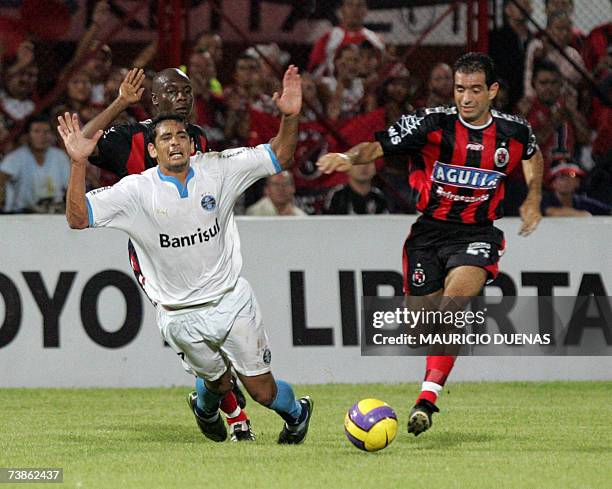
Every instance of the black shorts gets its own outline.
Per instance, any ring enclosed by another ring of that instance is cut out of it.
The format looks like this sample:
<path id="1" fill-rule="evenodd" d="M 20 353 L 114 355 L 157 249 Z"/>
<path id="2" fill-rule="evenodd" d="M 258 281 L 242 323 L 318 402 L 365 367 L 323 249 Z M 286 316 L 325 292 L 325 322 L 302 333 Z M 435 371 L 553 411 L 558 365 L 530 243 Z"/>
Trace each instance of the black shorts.
<path id="1" fill-rule="evenodd" d="M 488 281 L 492 281 L 498 274 L 498 261 L 505 247 L 504 233 L 492 225 L 450 223 L 422 216 L 413 225 L 410 233 L 404 244 L 403 257 L 404 293 L 408 295 L 421 296 L 430 294 L 444 288 L 445 279 L 449 270 L 457 266 L 468 265 L 484 268 L 488 274 Z"/>

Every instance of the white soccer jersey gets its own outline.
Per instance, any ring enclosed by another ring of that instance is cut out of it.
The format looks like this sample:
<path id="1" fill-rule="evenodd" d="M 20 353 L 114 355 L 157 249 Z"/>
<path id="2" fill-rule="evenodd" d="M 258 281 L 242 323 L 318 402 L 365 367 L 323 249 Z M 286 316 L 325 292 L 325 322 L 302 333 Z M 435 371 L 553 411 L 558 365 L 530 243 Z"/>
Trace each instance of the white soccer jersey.
<path id="1" fill-rule="evenodd" d="M 109 227 L 122 230 L 129 234 L 137 254 L 144 290 L 153 302 L 169 306 L 186 306 L 216 300 L 236 285 L 242 266 L 239 236 L 234 218 L 233 209 L 236 200 L 255 180 L 280 172 L 282 168 L 268 143 L 252 148 L 242 148 L 199 154 L 191 158 L 191 167 L 184 187 L 176 178 L 164 175 L 157 166 L 137 175 L 129 175 L 113 186 L 94 190 L 86 194 L 90 227 Z"/>

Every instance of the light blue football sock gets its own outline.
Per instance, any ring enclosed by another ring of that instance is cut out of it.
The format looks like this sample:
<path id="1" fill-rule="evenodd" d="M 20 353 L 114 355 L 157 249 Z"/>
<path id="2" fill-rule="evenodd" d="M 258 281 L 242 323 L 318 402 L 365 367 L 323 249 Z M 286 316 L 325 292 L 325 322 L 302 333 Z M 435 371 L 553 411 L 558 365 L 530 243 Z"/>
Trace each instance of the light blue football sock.
<path id="1" fill-rule="evenodd" d="M 302 406 L 296 399 L 291 386 L 287 382 L 280 380 L 276 380 L 277 392 L 275 399 L 273 401 L 268 407 L 276 412 L 287 422 L 293 424 L 300 422 L 300 416 L 302 413 Z"/>
<path id="2" fill-rule="evenodd" d="M 204 417 L 214 417 L 217 412 L 218 412 L 222 396 L 214 392 L 207 388 L 203 379 L 197 377 L 195 383 L 197 394 L 197 400 L 196 405 L 198 414 Z"/>

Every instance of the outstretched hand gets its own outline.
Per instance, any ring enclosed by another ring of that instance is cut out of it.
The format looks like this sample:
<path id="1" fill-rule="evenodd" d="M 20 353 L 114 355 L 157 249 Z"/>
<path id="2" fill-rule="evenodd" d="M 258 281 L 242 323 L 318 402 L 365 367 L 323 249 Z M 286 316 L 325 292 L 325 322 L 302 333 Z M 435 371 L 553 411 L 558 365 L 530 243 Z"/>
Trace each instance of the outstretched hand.
<path id="1" fill-rule="evenodd" d="M 91 139 L 85 137 L 81 132 L 78 115 L 76 113 L 70 114 L 67 112 L 62 116 L 58 117 L 59 124 L 58 131 L 64 143 L 67 153 L 73 162 L 82 162 L 87 160 L 94 150 L 98 141 L 103 134 L 103 130 L 98 130 Z"/>
<path id="2" fill-rule="evenodd" d="M 534 231 L 542 219 L 542 215 L 540 211 L 540 203 L 536 200 L 527 198 L 521 206 L 519 210 L 520 216 L 522 220 L 522 225 L 518 235 L 527 236 Z"/>
<path id="3" fill-rule="evenodd" d="M 283 78 L 283 88 L 281 96 L 276 91 L 273 96 L 273 99 L 277 107 L 282 114 L 286 116 L 299 115 L 302 104 L 302 97 L 301 78 L 298 72 L 298 68 L 291 64 L 286 71 Z"/>
<path id="4" fill-rule="evenodd" d="M 127 106 L 139 102 L 144 91 L 142 84 L 145 78 L 144 72 L 142 69 L 132 68 L 125 77 L 119 88 L 119 97 Z"/>
<path id="5" fill-rule="evenodd" d="M 352 168 L 352 164 L 350 158 L 346 154 L 340 153 L 327 153 L 318 160 L 316 164 L 320 171 L 325 174 L 330 174 L 335 171 L 344 172 L 348 172 Z"/>

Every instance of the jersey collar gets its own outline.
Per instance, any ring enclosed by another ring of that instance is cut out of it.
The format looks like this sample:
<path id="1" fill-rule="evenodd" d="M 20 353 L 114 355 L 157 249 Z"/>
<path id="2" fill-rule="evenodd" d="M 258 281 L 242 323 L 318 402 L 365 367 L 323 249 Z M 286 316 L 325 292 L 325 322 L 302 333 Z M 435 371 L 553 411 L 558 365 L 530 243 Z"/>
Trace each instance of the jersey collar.
<path id="1" fill-rule="evenodd" d="M 480 130 L 487 128 L 493 121 L 493 117 L 491 113 L 489 113 L 489 117 L 490 116 L 488 120 L 485 124 L 481 125 L 474 125 L 467 122 L 462 118 L 458 111 L 457 110 L 458 117 L 461 123 L 469 129 Z"/>
<path id="2" fill-rule="evenodd" d="M 181 183 L 176 177 L 164 175 L 158 165 L 157 172 L 161 180 L 164 181 L 169 182 L 175 185 L 178 191 L 181 198 L 188 198 L 188 184 L 190 180 L 194 175 L 194 171 L 192 167 L 190 167 L 184 186 Z"/>

